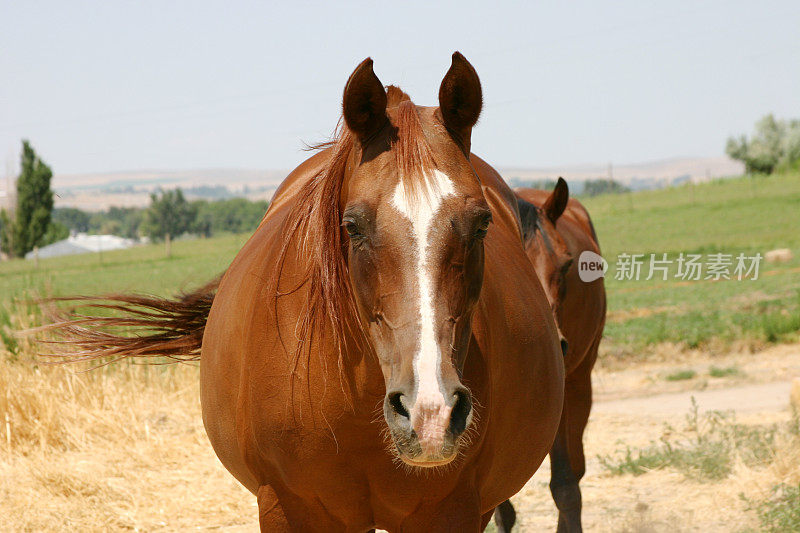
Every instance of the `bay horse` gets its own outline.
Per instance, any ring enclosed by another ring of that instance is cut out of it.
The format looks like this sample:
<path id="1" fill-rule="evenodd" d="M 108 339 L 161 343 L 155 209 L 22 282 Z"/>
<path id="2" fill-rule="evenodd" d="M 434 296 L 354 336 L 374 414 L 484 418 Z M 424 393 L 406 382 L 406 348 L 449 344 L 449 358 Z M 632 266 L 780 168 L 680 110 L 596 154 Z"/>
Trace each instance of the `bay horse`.
<path id="1" fill-rule="evenodd" d="M 99 306 L 126 312 L 127 318 L 78 316 L 55 323 L 79 349 L 71 358 L 167 356 L 180 359 L 199 357 L 202 413 L 207 435 L 222 464 L 257 498 L 261 531 L 482 531 L 497 506 L 522 488 L 549 452 L 558 428 L 563 401 L 564 369 L 558 333 L 548 299 L 525 253 L 517 198 L 493 168 L 470 152 L 471 132 L 482 109 L 482 90 L 476 71 L 458 51 L 439 89 L 439 107 L 417 107 L 401 89 L 381 85 L 369 57 L 354 70 L 343 91 L 342 122 L 336 138 L 294 170 L 279 188 L 261 224 L 218 282 L 174 300 L 116 294 Z M 102 330 L 114 324 L 147 329 L 134 338 Z"/>
<path id="2" fill-rule="evenodd" d="M 581 517 L 582 502 L 579 483 L 585 472 L 585 459 L 583 445 L 583 433 L 588 421 L 592 402 L 591 373 L 597 358 L 598 348 L 603 332 L 606 314 L 606 294 L 602 277 L 588 283 L 580 280 L 578 259 L 583 251 L 590 251 L 600 255 L 598 239 L 588 212 L 578 200 L 569 197 L 567 182 L 559 178 L 552 192 L 527 188 L 516 188 L 526 250 L 536 273 L 546 292 L 562 336 L 562 347 L 564 351 L 566 383 L 562 415 L 554 445 L 550 453 L 551 469 L 550 489 L 559 512 L 557 532 L 582 532 Z M 511 503 L 507 500 L 496 509 L 495 520 L 499 532 L 509 532 L 515 521 L 515 513 Z"/>

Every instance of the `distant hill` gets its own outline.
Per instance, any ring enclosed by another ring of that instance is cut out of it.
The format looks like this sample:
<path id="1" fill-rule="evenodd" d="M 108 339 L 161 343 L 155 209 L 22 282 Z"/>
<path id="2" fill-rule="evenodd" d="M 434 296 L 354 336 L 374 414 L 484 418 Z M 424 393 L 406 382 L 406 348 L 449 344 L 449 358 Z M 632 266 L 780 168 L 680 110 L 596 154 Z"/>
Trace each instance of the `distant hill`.
<path id="1" fill-rule="evenodd" d="M 237 196 L 253 199 L 270 199 L 275 190 L 289 172 L 285 170 L 222 169 L 152 170 L 65 175 L 55 174 L 52 184 L 57 193 L 56 204 L 61 207 L 76 207 L 89 211 L 103 210 L 111 206 L 145 206 L 149 204 L 149 194 L 156 189 L 181 187 L 190 198 L 216 199 Z M 678 158 L 634 164 L 612 165 L 611 173 L 614 179 L 636 190 L 659 188 L 689 180 L 698 182 L 717 177 L 739 175 L 744 171 L 742 165 L 726 157 L 706 158 Z M 587 164 L 541 168 L 521 168 L 499 167 L 499 173 L 512 185 L 562 176 L 572 184 L 589 179 L 607 178 L 609 174 L 608 164 Z"/>
<path id="2" fill-rule="evenodd" d="M 246 197 L 253 200 L 270 199 L 277 187 L 289 172 L 280 170 L 229 169 L 169 170 L 165 171 L 153 170 L 64 175 L 56 174 L 53 179 L 53 187 L 57 193 L 56 205 L 60 207 L 75 207 L 88 211 L 106 210 L 109 206 L 138 207 L 149 205 L 151 192 L 159 188 L 167 189 L 181 187 L 189 198 L 218 199 L 233 197 Z"/>
<path id="3" fill-rule="evenodd" d="M 151 170 L 111 172 L 84 174 L 55 174 L 53 184 L 57 189 L 82 190 L 132 186 L 179 186 L 183 187 L 209 185 L 225 185 L 235 188 L 236 186 L 278 184 L 286 176 L 287 172 L 283 170 L 263 170 L 228 168 L 179 170 Z"/>
<path id="4" fill-rule="evenodd" d="M 506 181 L 513 185 L 531 181 L 550 179 L 555 180 L 559 175 L 571 183 L 584 181 L 590 179 L 608 178 L 609 174 L 615 180 L 635 190 L 656 189 L 688 181 L 701 182 L 715 178 L 741 175 L 744 171 L 744 165 L 725 156 L 704 158 L 674 158 L 642 163 L 617 165 L 613 164 L 600 165 L 594 164 L 541 168 L 502 168 L 498 170 Z"/>

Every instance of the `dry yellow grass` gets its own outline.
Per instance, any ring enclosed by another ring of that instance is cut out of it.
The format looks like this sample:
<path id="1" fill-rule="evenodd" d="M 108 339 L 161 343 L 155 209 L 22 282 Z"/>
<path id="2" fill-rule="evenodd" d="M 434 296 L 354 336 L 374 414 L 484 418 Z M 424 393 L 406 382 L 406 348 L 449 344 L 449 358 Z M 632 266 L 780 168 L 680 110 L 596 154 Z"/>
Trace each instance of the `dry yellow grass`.
<path id="1" fill-rule="evenodd" d="M 255 500 L 217 462 L 202 427 L 198 395 L 198 368 L 186 365 L 148 367 L 123 364 L 79 374 L 74 367 L 36 365 L 34 360 L 10 361 L 8 355 L 0 352 L 0 419 L 3 425 L 0 438 L 0 531 L 105 531 L 109 530 L 176 531 L 249 525 L 256 530 Z"/>

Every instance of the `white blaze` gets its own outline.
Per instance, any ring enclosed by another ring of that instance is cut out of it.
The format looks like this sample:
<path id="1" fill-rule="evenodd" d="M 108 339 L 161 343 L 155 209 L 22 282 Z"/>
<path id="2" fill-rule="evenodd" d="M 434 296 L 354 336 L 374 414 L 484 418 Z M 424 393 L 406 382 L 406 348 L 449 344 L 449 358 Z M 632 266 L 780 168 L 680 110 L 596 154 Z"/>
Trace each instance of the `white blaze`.
<path id="1" fill-rule="evenodd" d="M 393 205 L 411 222 L 417 251 L 416 271 L 419 290 L 419 332 L 420 336 L 418 350 L 413 359 L 413 367 L 417 388 L 416 404 L 424 408 L 445 405 L 444 392 L 441 386 L 441 365 L 442 357 L 435 337 L 433 300 L 434 296 L 434 288 L 428 262 L 428 236 L 431 224 L 440 208 L 443 200 L 454 193 L 453 183 L 445 173 L 435 169 L 422 183 L 419 197 L 415 198 L 408 195 L 401 179 L 394 192 Z"/>

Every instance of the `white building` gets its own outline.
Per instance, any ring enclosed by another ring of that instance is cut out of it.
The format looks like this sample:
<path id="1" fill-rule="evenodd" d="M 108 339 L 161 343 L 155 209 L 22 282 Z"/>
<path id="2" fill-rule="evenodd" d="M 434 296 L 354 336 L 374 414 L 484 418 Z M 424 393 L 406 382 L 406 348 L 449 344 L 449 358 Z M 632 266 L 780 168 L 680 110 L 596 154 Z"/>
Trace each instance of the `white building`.
<path id="1" fill-rule="evenodd" d="M 129 248 L 136 244 L 136 241 L 112 235 L 88 235 L 83 233 L 79 233 L 66 239 L 43 247 L 38 250 L 38 257 L 43 258 L 94 252 L 108 251 Z M 26 260 L 34 258 L 35 252 L 31 251 L 25 255 Z"/>

